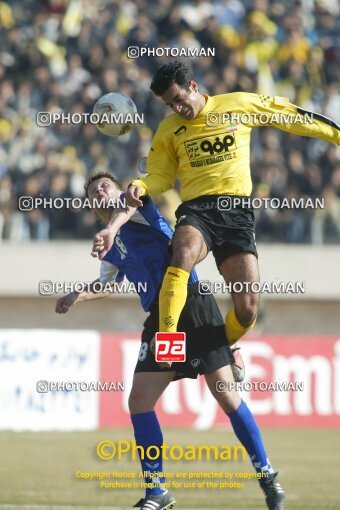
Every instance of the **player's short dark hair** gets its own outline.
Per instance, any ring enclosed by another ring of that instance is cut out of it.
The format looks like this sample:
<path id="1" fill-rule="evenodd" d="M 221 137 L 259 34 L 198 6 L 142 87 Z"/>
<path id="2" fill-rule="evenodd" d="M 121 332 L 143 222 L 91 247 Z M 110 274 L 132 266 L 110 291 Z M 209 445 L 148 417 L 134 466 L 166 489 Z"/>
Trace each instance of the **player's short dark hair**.
<path id="1" fill-rule="evenodd" d="M 181 87 L 188 90 L 190 81 L 195 79 L 193 72 L 190 66 L 181 62 L 175 61 L 163 65 L 158 68 L 153 77 L 151 83 L 150 88 L 156 95 L 161 96 L 175 83 Z"/>
<path id="2" fill-rule="evenodd" d="M 106 178 L 111 180 L 117 187 L 118 189 L 122 189 L 122 185 L 121 184 L 118 180 L 111 172 L 105 171 L 98 171 L 98 172 L 91 174 L 87 179 L 84 186 L 86 196 L 88 199 L 88 190 L 90 185 L 97 180 L 102 178 Z"/>

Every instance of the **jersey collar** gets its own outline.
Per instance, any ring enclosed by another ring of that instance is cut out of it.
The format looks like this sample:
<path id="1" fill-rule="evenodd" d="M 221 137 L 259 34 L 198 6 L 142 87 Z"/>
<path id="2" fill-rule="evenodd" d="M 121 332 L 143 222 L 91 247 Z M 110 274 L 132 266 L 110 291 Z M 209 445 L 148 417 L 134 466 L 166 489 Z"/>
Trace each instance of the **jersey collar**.
<path id="1" fill-rule="evenodd" d="M 204 115 L 209 112 L 212 111 L 214 100 L 213 102 L 213 97 L 209 96 L 206 94 L 201 94 L 205 97 L 206 101 L 205 105 L 203 108 L 193 120 L 194 120 L 203 115 Z"/>

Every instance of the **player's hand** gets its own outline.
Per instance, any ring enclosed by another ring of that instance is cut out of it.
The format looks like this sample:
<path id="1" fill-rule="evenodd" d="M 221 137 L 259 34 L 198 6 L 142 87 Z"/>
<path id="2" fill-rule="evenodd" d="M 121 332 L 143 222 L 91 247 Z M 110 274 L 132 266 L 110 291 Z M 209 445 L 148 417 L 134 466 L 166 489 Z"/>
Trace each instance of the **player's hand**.
<path id="1" fill-rule="evenodd" d="M 96 234 L 94 238 L 93 243 L 91 254 L 94 258 L 97 258 L 99 253 L 103 248 L 104 244 L 104 241 L 102 237 L 98 234 Z"/>
<path id="2" fill-rule="evenodd" d="M 139 198 L 142 192 L 142 190 L 139 186 L 135 185 L 131 185 L 130 184 L 125 194 L 126 201 L 128 206 L 135 207 L 139 207 L 143 206 L 143 202 Z"/>
<path id="3" fill-rule="evenodd" d="M 57 300 L 56 307 L 55 309 L 56 313 L 63 314 L 68 312 L 69 310 L 76 302 L 78 300 L 79 294 L 78 292 L 72 292 L 62 297 Z"/>
<path id="4" fill-rule="evenodd" d="M 111 248 L 113 245 L 115 237 L 117 233 L 116 229 L 112 227 L 107 227 L 96 234 L 93 243 L 91 254 L 94 257 L 98 257 L 101 261 Z"/>

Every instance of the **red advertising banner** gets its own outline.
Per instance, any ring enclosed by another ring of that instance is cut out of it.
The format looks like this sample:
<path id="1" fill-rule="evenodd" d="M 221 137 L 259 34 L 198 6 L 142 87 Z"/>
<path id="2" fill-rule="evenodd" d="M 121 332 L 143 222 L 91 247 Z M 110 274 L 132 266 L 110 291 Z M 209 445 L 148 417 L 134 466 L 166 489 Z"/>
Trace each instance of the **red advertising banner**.
<path id="1" fill-rule="evenodd" d="M 242 398 L 249 404 L 260 426 L 283 427 L 331 427 L 340 426 L 340 338 L 325 336 L 280 336 L 262 335 L 257 337 L 249 336 L 240 343 L 246 367 L 246 377 L 241 389 Z M 125 426 L 130 423 L 128 400 L 134 370 L 140 346 L 138 335 L 103 333 L 101 339 L 100 381 L 125 381 L 125 392 L 100 392 L 99 427 Z M 196 381 L 187 379 L 171 383 L 157 404 L 157 413 L 163 426 L 190 426 L 201 430 L 216 426 L 229 426 L 228 420 L 211 395 L 203 376 Z"/>

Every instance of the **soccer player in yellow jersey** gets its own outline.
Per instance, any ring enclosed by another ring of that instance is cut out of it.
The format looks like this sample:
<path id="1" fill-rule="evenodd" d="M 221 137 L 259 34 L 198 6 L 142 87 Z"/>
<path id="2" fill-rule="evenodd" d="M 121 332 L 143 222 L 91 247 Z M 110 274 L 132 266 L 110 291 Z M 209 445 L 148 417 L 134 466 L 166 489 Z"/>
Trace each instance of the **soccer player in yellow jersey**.
<path id="1" fill-rule="evenodd" d="M 328 118 L 305 111 L 289 102 L 287 98 L 240 92 L 219 95 L 211 97 L 201 93 L 190 68 L 183 63 L 171 62 L 160 67 L 153 77 L 151 88 L 174 112 L 160 123 L 147 159 L 146 176 L 131 183 L 126 194 L 129 206 L 142 207 L 141 195 L 157 195 L 173 188 L 177 177 L 180 183 L 182 203 L 176 212 L 177 222 L 172 244 L 172 260 L 164 278 L 160 293 L 160 318 L 159 331 L 176 331 L 180 315 L 186 301 L 188 279 L 192 268 L 212 251 L 218 268 L 227 283 L 250 282 L 242 292 L 232 293 L 233 305 L 225 320 L 228 343 L 232 345 L 255 324 L 260 294 L 251 292 L 251 283 L 259 281 L 259 275 L 254 228 L 254 215 L 251 207 L 242 205 L 233 206 L 233 197 L 249 197 L 252 190 L 250 166 L 250 136 L 252 128 L 267 125 L 302 136 L 316 137 L 329 142 L 340 144 L 340 131 L 338 126 Z M 231 197 L 229 210 L 220 210 L 220 197 Z"/>

